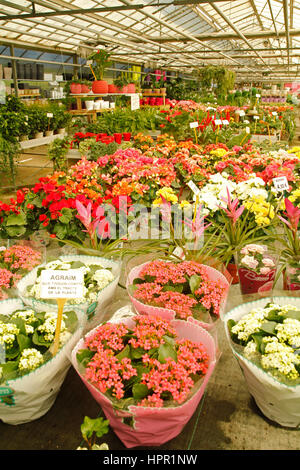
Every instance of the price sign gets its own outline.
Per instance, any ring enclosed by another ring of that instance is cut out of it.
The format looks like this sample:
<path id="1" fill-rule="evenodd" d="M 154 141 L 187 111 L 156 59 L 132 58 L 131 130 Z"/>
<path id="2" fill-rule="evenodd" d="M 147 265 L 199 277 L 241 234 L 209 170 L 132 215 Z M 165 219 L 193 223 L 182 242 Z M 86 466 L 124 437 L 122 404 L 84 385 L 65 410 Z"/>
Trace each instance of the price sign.
<path id="1" fill-rule="evenodd" d="M 83 295 L 84 279 L 82 271 L 77 269 L 61 270 L 46 270 L 46 269 L 41 272 L 41 298 L 49 299 L 68 298 L 81 298 Z"/>
<path id="2" fill-rule="evenodd" d="M 289 185 L 286 177 L 284 176 L 280 177 L 273 178 L 273 183 L 276 190 L 277 191 L 282 191 L 287 190 L 289 189 Z"/>
<path id="3" fill-rule="evenodd" d="M 56 81 L 59 82 L 63 81 L 63 75 L 56 75 L 55 78 Z"/>
<path id="4" fill-rule="evenodd" d="M 216 125 L 219 126 L 217 125 L 222 125 L 222 120 L 221 119 L 217 119 L 214 121 L 215 125 Z"/>
<path id="5" fill-rule="evenodd" d="M 195 195 L 199 195 L 200 194 L 200 190 L 191 179 L 187 184 L 191 190 L 192 190 Z"/>
<path id="6" fill-rule="evenodd" d="M 261 95 L 260 94 L 256 94 L 256 96 L 258 99 Z"/>
<path id="7" fill-rule="evenodd" d="M 249 127 L 245 127 L 247 128 L 245 129 L 247 134 L 250 134 L 250 128 Z"/>
<path id="8" fill-rule="evenodd" d="M 245 116 L 245 111 L 244 110 L 240 110 L 239 112 L 240 116 Z"/>
<path id="9" fill-rule="evenodd" d="M 68 298 L 79 298 L 83 297 L 84 275 L 81 270 L 43 270 L 41 273 L 41 298 L 52 299 L 56 299 L 58 308 L 56 327 L 54 342 L 49 351 L 55 356 L 59 348 L 59 343 L 63 313 L 65 303 Z"/>
<path id="10" fill-rule="evenodd" d="M 138 94 L 132 94 L 131 97 L 131 110 L 135 110 L 140 108 L 140 99 Z"/>
<path id="11" fill-rule="evenodd" d="M 227 120 L 222 120 L 222 124 L 225 125 L 229 125 L 229 121 Z"/>
<path id="12" fill-rule="evenodd" d="M 253 116 L 253 119 L 258 120 L 259 118 L 259 116 Z"/>
<path id="13" fill-rule="evenodd" d="M 91 60 L 87 60 L 86 64 L 88 65 L 92 65 L 93 63 L 93 61 Z"/>
<path id="14" fill-rule="evenodd" d="M 53 116 L 53 113 L 47 113 L 47 117 L 50 118 L 54 117 Z"/>
<path id="15" fill-rule="evenodd" d="M 277 116 L 277 112 L 272 112 L 273 117 L 274 116 Z"/>
<path id="16" fill-rule="evenodd" d="M 181 247 L 176 247 L 172 254 L 173 255 L 177 258 L 178 257 L 182 259 L 184 259 L 185 258 L 183 250 Z"/>
<path id="17" fill-rule="evenodd" d="M 199 125 L 198 121 L 194 122 L 191 122 L 190 124 L 190 128 L 197 128 Z"/>

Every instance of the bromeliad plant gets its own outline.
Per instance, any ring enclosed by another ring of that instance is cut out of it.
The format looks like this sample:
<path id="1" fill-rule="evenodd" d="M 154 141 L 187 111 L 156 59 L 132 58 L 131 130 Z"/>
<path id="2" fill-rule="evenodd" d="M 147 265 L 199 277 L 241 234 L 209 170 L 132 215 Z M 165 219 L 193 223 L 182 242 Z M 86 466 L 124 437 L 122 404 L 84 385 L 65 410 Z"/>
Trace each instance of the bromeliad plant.
<path id="1" fill-rule="evenodd" d="M 264 225 L 258 226 L 254 219 L 251 216 L 251 207 L 246 209 L 245 205 L 241 205 L 238 198 L 232 200 L 230 192 L 227 188 L 227 198 L 221 198 L 226 205 L 224 206 L 226 207 L 220 206 L 220 213 L 217 221 L 213 220 L 212 224 L 216 226 L 220 235 L 220 239 L 216 248 L 215 256 L 223 262 L 227 266 L 230 262 L 234 262 L 234 258 L 237 252 L 242 249 L 245 245 L 266 242 L 271 240 L 271 235 L 266 233 L 264 230 Z"/>
<path id="2" fill-rule="evenodd" d="M 286 270 L 288 278 L 288 283 L 290 290 L 296 290 L 300 289 L 300 239 L 298 230 L 300 217 L 300 209 L 292 204 L 292 202 L 287 198 L 285 198 L 285 206 L 286 210 L 285 217 L 278 215 L 278 217 L 283 224 L 284 236 L 278 238 L 283 247 L 280 260 L 281 264 L 276 280 L 277 281 L 281 273 Z"/>

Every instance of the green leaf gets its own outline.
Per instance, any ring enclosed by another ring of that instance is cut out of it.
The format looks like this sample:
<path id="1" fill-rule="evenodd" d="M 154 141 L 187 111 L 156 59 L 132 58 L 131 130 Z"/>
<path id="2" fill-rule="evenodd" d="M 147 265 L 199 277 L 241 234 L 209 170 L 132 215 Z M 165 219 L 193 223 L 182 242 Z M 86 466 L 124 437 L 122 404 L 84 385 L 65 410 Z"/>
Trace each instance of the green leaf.
<path id="1" fill-rule="evenodd" d="M 263 354 L 264 350 L 265 347 L 263 342 L 262 341 L 262 340 L 265 335 L 257 333 L 253 333 L 251 336 L 254 340 L 257 346 L 257 350 L 261 353 Z"/>
<path id="2" fill-rule="evenodd" d="M 18 334 L 17 337 L 18 344 L 21 352 L 25 349 L 30 348 L 32 344 L 31 338 L 23 334 Z"/>
<path id="3" fill-rule="evenodd" d="M 6 222 L 6 226 L 25 225 L 26 223 L 26 219 L 25 215 L 21 213 L 19 214 L 17 214 L 13 213 L 8 216 Z"/>
<path id="4" fill-rule="evenodd" d="M 139 359 L 147 352 L 142 348 L 135 348 L 131 347 L 130 350 L 130 357 L 133 359 Z"/>
<path id="5" fill-rule="evenodd" d="M 119 353 L 116 356 L 116 358 L 120 361 L 124 358 L 130 358 L 130 346 L 128 345 L 126 345 L 124 349 Z"/>
<path id="6" fill-rule="evenodd" d="M 159 362 L 164 363 L 165 363 L 167 358 L 172 358 L 176 363 L 177 361 L 177 354 L 173 347 L 169 344 L 161 344 L 158 351 L 158 358 Z"/>
<path id="7" fill-rule="evenodd" d="M 15 237 L 19 237 L 25 234 L 26 230 L 26 228 L 25 227 L 20 225 L 21 226 L 14 226 L 6 227 L 6 231 L 9 236 L 9 237 L 13 238 Z"/>
<path id="8" fill-rule="evenodd" d="M 192 293 L 194 294 L 195 291 L 199 288 L 201 280 L 201 277 L 195 274 L 191 276 L 189 280 L 189 285 Z"/>
<path id="9" fill-rule="evenodd" d="M 272 335 L 276 335 L 276 332 L 275 327 L 276 327 L 278 323 L 273 321 L 267 321 L 262 324 L 260 328 L 262 331 Z"/>
<path id="10" fill-rule="evenodd" d="M 69 331 L 73 333 L 76 329 L 78 323 L 78 319 L 76 314 L 73 310 L 64 312 L 64 322 L 66 327 Z"/>
<path id="11" fill-rule="evenodd" d="M 3 364 L 0 364 L 0 366 L 2 369 L 2 374 L 1 381 L 5 382 L 5 381 L 14 379 L 18 374 L 18 361 L 9 361 Z"/>
<path id="12" fill-rule="evenodd" d="M 77 361 L 85 367 L 87 366 L 87 365 L 91 360 L 95 354 L 95 352 L 88 349 L 81 349 L 83 350 L 79 350 L 76 355 Z"/>
<path id="13" fill-rule="evenodd" d="M 136 400 L 140 400 L 144 398 L 148 395 L 150 391 L 146 385 L 144 384 L 140 384 L 140 383 L 138 384 L 134 384 L 132 388 L 132 392 L 133 396 Z"/>
<path id="14" fill-rule="evenodd" d="M 296 310 L 295 311 L 293 310 L 289 310 L 289 311 L 285 313 L 281 312 L 281 315 L 285 318 L 291 318 L 296 319 L 300 321 L 300 311 Z"/>
<path id="15" fill-rule="evenodd" d="M 102 437 L 103 435 L 108 433 L 109 429 L 109 421 L 101 417 L 100 418 L 92 419 L 86 416 L 85 415 L 83 423 L 81 425 L 81 432 L 84 439 L 86 440 L 90 439 L 93 435 L 95 433 L 97 437 Z"/>
<path id="16" fill-rule="evenodd" d="M 69 208 L 63 208 L 61 211 L 62 215 L 59 217 L 59 221 L 64 224 L 69 224 L 73 217 L 72 210 Z"/>

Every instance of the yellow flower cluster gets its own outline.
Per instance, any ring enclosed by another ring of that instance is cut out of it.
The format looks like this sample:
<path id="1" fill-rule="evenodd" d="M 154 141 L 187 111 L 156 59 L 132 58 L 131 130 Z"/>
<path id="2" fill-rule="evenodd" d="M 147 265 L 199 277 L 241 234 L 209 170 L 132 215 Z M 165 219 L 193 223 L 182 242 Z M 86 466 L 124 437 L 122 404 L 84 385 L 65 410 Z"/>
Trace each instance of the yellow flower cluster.
<path id="1" fill-rule="evenodd" d="M 173 203 L 171 204 L 175 204 L 178 202 L 178 198 L 174 192 L 172 188 L 168 187 L 163 187 L 156 192 L 156 196 L 157 198 L 153 201 L 153 205 L 159 205 L 163 202 L 161 197 L 162 197 L 167 201 Z"/>
<path id="2" fill-rule="evenodd" d="M 294 147 L 288 150 L 288 153 L 292 153 L 296 155 L 296 157 L 300 159 L 300 147 L 296 147 L 298 146 Z"/>
<path id="3" fill-rule="evenodd" d="M 298 207 L 300 207 L 300 189 L 295 189 L 297 190 L 292 191 L 288 198 L 292 203 Z M 299 158 L 300 156 L 300 151 L 299 153 Z"/>
<path id="4" fill-rule="evenodd" d="M 275 215 L 274 207 L 261 196 L 257 196 L 249 199 L 244 203 L 245 208 L 250 212 L 254 214 L 255 218 L 255 222 L 260 226 L 266 225 L 270 225 L 271 221 Z"/>
<path id="5" fill-rule="evenodd" d="M 219 149 L 211 150 L 210 154 L 215 156 L 219 158 L 221 158 L 228 153 L 228 151 L 222 148 L 217 148 Z"/>

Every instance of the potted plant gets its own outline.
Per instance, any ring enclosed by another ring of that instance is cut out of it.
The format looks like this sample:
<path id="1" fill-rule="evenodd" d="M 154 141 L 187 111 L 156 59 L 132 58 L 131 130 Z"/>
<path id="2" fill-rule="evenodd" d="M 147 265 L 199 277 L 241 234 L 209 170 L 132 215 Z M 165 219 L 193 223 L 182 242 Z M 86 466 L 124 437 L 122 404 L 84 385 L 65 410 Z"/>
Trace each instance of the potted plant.
<path id="1" fill-rule="evenodd" d="M 95 61 L 96 65 L 93 70 L 95 79 L 92 84 L 92 89 L 93 93 L 98 94 L 106 94 L 108 91 L 108 82 L 103 79 L 105 70 L 111 63 L 109 59 L 110 53 L 102 49 L 103 50 L 98 50 L 92 53 L 87 59 Z"/>
<path id="2" fill-rule="evenodd" d="M 73 94 L 80 94 L 81 92 L 81 83 L 80 81 L 77 77 L 73 77 L 71 82 L 70 85 L 70 93 Z"/>

